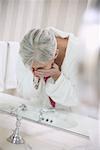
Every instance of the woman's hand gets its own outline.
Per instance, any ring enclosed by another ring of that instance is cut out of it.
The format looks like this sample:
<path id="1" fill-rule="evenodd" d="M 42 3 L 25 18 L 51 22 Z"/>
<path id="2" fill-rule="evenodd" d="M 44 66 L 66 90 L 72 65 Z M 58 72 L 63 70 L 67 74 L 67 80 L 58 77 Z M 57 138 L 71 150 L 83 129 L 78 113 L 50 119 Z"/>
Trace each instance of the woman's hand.
<path id="1" fill-rule="evenodd" d="M 42 77 L 49 77 L 49 76 L 53 78 L 55 80 L 57 80 L 59 77 L 61 73 L 57 64 L 53 64 L 52 68 L 48 69 L 36 69 L 38 70 L 34 71 L 34 75 L 41 78 Z"/>

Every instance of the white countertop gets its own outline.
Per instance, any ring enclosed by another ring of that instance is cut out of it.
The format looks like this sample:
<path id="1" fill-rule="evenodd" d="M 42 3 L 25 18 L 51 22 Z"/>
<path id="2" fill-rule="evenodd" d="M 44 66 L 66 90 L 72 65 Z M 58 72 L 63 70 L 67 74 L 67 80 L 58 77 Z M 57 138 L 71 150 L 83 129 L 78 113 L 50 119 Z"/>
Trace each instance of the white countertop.
<path id="1" fill-rule="evenodd" d="M 73 147 L 75 147 L 79 145 L 85 145 L 89 144 L 89 140 L 69 133 L 65 132 L 41 125 L 27 121 L 23 120 L 22 122 L 22 126 L 21 130 L 22 135 L 26 142 L 32 146 L 33 148 L 33 150 L 69 150 Z M 15 118 L 11 117 L 12 116 L 3 115 L 3 118 L 6 119 L 6 117 L 9 117 L 10 121 L 8 124 L 8 129 L 6 128 L 5 127 L 7 122 L 5 121 L 4 127 L 1 127 L 0 130 L 0 145 L 3 150 L 23 150 L 23 145 L 19 145 L 11 144 L 6 141 L 7 137 L 9 137 L 10 134 L 11 136 L 12 131 L 13 130 L 9 129 L 9 126 L 13 126 L 11 128 L 15 129 L 14 128 L 15 124 Z"/>
<path id="2" fill-rule="evenodd" d="M 84 145 L 84 146 L 90 143 L 89 139 L 67 132 L 66 132 L 52 128 L 42 125 L 32 122 L 24 120 L 22 120 L 21 131 L 24 138 L 33 148 L 32 150 L 71 150 L 71 148 L 73 148 L 79 145 Z M 12 129 L 15 129 L 15 121 L 16 121 L 15 117 L 13 117 L 9 115 L 0 113 L 0 147 L 3 149 L 0 149 L 1 150 L 23 150 L 23 145 L 16 145 L 8 143 L 6 140 L 11 134 Z M 77 122 L 78 122 L 77 126 L 75 126 L 68 129 L 74 132 L 76 132 L 76 131 L 82 134 L 86 134 L 88 135 L 89 128 L 94 128 L 96 124 L 96 120 L 83 116 L 76 114 L 69 114 L 69 119 L 71 118 Z M 14 103 L 14 105 L 18 105 L 21 101 L 23 104 L 23 99 L 17 98 L 19 97 L 15 97 L 5 94 L 0 94 L 0 103 L 1 105 L 9 103 Z M 95 149 L 93 150 L 97 150 L 99 149 Z M 26 150 L 25 147 L 24 150 Z M 45 117 L 47 117 L 46 115 Z M 68 117 L 67 118 L 68 120 Z"/>

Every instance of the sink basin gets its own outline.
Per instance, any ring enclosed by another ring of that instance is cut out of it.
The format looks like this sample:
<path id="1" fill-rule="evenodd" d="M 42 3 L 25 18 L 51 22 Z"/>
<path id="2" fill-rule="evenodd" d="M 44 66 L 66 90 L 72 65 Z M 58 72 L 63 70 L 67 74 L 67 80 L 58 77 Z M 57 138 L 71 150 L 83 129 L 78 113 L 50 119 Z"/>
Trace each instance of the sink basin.
<path id="1" fill-rule="evenodd" d="M 84 144 L 86 144 L 90 142 L 86 139 L 70 134 L 66 132 L 59 131 L 52 128 L 46 127 L 47 126 L 42 126 L 38 124 L 33 123 L 23 120 L 23 122 L 22 127 L 23 125 L 23 124 L 31 128 L 31 132 L 35 133 L 31 135 L 30 135 L 26 133 L 28 131 L 21 132 L 21 134 L 25 140 L 28 145 L 28 149 L 30 145 L 33 149 L 31 150 L 69 150 L 73 147 L 78 145 L 79 143 Z M 1 150 L 28 150 L 23 148 L 26 148 L 22 145 L 11 144 L 7 142 L 6 138 L 10 136 L 12 132 L 10 129 L 0 128 L 0 147 L 3 149 L 0 149 Z M 11 123 L 12 123 L 12 119 L 10 118 L 9 118 Z"/>
<path id="2" fill-rule="evenodd" d="M 21 134 L 27 142 L 30 145 L 34 145 L 32 146 L 34 149 L 43 150 L 59 150 L 64 149 L 68 150 L 71 148 L 72 144 L 73 146 L 81 142 L 86 143 L 88 142 L 88 139 L 83 138 L 77 135 L 68 133 L 66 132 L 55 130 L 55 128 L 51 128 L 34 122 L 26 120 L 23 119 L 21 123 Z M 23 145 L 20 145 L 20 146 L 8 143 L 6 139 L 12 134 L 12 129 L 15 129 L 16 118 L 13 116 L 7 114 L 1 113 L 0 114 L 0 150 L 19 150 L 23 150 Z M 35 118 L 38 111 L 37 110 L 37 109 L 33 111 L 32 108 L 34 107 L 31 107 L 29 102 L 28 101 L 18 97 L 13 96 L 6 94 L 0 93 L 0 109 L 3 109 L 3 107 L 7 108 L 9 111 L 10 106 L 14 106 L 14 107 L 24 104 L 28 105 L 29 110 L 30 108 L 29 112 L 27 111 L 28 112 L 24 114 L 27 118 L 30 117 L 32 121 L 32 117 L 36 119 L 38 118 Z M 45 114 L 43 115 L 44 119 L 52 117 L 55 121 L 53 125 L 54 126 L 56 126 L 58 124 L 65 124 L 54 118 L 58 118 L 59 114 L 56 112 L 55 111 L 55 116 L 51 113 L 49 117 L 49 114 Z M 59 116 L 63 119 L 64 116 Z M 42 123 L 45 123 L 43 120 Z M 32 113 L 35 111 L 36 113 Z M 31 146 L 30 149 L 31 150 Z M 27 150 L 26 148 L 25 150 Z M 29 146 L 28 147 L 29 149 Z"/>

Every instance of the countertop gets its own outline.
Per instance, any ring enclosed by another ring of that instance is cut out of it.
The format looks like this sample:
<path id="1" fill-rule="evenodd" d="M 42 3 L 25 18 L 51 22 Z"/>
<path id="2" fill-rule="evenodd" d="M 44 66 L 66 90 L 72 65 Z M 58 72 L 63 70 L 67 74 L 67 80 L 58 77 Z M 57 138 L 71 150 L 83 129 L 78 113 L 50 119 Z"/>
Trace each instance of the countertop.
<path id="1" fill-rule="evenodd" d="M 30 145 L 33 149 L 31 150 L 72 150 L 70 149 L 79 145 L 88 145 L 90 143 L 89 139 L 86 139 L 76 135 L 72 134 L 59 130 L 58 130 L 35 123 L 30 122 L 25 120 L 23 120 L 22 123 L 21 134 L 29 146 Z M 3 127 L 0 127 L 0 147 L 3 149 L 0 149 L 1 150 L 21 150 L 25 149 L 26 150 L 23 145 L 19 145 L 13 144 L 8 143 L 6 139 L 10 136 L 12 132 L 11 128 L 15 129 L 14 128 L 15 124 L 15 118 L 10 116 L 9 116 L 3 114 L 3 118 L 9 117 L 9 121 L 10 120 L 8 124 L 8 128 L 5 128 L 6 120 Z M 12 127 L 9 129 L 10 125 Z"/>

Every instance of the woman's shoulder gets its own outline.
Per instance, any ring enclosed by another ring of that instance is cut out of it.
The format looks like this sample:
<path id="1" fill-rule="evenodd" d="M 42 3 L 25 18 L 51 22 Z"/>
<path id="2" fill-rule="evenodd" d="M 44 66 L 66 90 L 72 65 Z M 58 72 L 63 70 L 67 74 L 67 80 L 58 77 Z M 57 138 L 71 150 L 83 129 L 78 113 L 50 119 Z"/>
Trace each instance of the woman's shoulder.
<path id="1" fill-rule="evenodd" d="M 69 34 L 72 35 L 74 34 L 64 31 L 63 31 L 57 28 L 50 26 L 46 28 L 46 29 L 51 31 L 52 33 L 53 31 L 56 37 L 60 37 L 65 38 L 69 36 Z"/>

